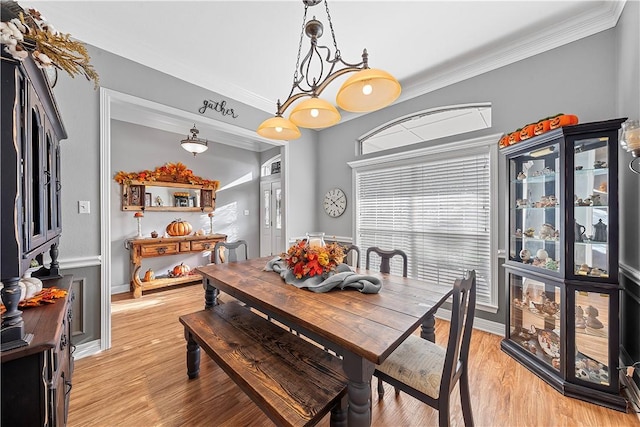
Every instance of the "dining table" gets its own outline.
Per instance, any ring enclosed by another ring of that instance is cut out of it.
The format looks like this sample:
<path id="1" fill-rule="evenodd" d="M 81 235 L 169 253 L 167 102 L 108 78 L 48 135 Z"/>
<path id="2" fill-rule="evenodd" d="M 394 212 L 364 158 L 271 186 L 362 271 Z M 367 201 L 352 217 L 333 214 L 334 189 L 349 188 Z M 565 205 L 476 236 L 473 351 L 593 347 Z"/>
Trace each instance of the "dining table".
<path id="1" fill-rule="evenodd" d="M 435 340 L 434 315 L 438 305 L 452 294 L 453 284 L 443 284 L 361 269 L 353 269 L 357 273 L 378 277 L 383 284 L 377 293 L 363 293 L 355 289 L 333 289 L 329 292 L 319 293 L 287 284 L 277 272 L 265 270 L 265 265 L 274 257 L 262 257 L 231 263 L 205 265 L 195 270 L 203 276 L 205 308 L 211 308 L 219 303 L 220 292 L 227 294 L 289 328 L 293 332 L 308 338 L 341 357 L 344 372 L 348 379 L 347 397 L 348 401 L 347 424 L 351 426 L 371 426 L 371 382 L 376 365 L 380 364 L 410 335 L 420 327 L 420 336 L 431 341 Z"/>

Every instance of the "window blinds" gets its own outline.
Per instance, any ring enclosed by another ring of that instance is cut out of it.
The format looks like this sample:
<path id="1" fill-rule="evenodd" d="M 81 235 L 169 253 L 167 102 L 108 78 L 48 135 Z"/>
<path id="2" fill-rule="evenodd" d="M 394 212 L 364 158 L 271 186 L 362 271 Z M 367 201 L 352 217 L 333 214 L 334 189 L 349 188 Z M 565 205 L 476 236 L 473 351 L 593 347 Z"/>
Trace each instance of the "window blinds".
<path id="1" fill-rule="evenodd" d="M 463 276 L 464 271 L 474 269 L 477 273 L 477 302 L 491 302 L 490 217 L 490 167 L 489 152 L 446 159 L 421 161 L 411 164 L 356 172 L 356 224 L 357 242 L 364 254 L 368 247 L 377 246 L 383 249 L 402 249 L 408 254 L 408 275 L 413 278 L 453 285 L 454 280 Z M 402 259 L 396 256 L 391 262 L 391 273 L 402 275 Z M 370 269 L 377 269 L 380 260 L 372 254 Z"/>

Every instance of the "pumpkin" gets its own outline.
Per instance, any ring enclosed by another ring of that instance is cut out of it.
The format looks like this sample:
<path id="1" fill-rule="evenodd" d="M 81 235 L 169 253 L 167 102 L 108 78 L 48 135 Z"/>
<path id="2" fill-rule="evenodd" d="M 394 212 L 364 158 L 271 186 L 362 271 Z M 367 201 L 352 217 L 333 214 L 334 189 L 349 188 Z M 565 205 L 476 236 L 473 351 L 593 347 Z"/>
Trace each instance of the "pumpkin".
<path id="1" fill-rule="evenodd" d="M 505 135 L 499 140 L 499 148 L 503 148 L 509 145 L 509 134 Z"/>
<path id="2" fill-rule="evenodd" d="M 518 130 L 510 134 L 509 135 L 509 145 L 512 145 L 520 141 L 520 129 L 518 129 Z"/>
<path id="3" fill-rule="evenodd" d="M 173 268 L 172 273 L 174 277 L 183 276 L 187 275 L 190 271 L 190 267 L 189 266 L 184 264 L 184 263 L 179 264 L 181 265 L 177 265 Z"/>
<path id="4" fill-rule="evenodd" d="M 524 126 L 520 132 L 520 140 L 525 140 L 533 136 L 534 136 L 534 124 L 531 124 Z"/>
<path id="5" fill-rule="evenodd" d="M 550 130 L 550 121 L 549 119 L 545 119 L 540 121 L 534 126 L 534 135 L 540 135 Z"/>
<path id="6" fill-rule="evenodd" d="M 155 275 L 152 269 L 148 269 L 145 274 L 142 280 L 144 282 L 148 282 L 155 279 Z"/>
<path id="7" fill-rule="evenodd" d="M 550 119 L 550 128 L 551 130 L 570 125 L 574 125 L 578 123 L 578 117 L 574 115 L 560 114 Z"/>
<path id="8" fill-rule="evenodd" d="M 169 224 L 166 228 L 167 234 L 171 236 L 185 236 L 190 234 L 192 230 L 192 227 L 190 223 L 186 221 L 182 221 L 181 219 L 176 219 Z"/>

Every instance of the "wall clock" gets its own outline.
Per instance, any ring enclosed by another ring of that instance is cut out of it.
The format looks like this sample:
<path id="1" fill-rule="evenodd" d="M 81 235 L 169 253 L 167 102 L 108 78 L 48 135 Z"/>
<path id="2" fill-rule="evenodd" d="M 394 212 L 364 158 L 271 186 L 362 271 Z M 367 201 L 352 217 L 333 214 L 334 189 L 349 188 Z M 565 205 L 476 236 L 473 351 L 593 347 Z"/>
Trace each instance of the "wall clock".
<path id="1" fill-rule="evenodd" d="M 346 208 L 347 199 L 345 194 L 340 188 L 335 188 L 330 190 L 325 194 L 323 203 L 324 209 L 327 214 L 332 217 L 338 217 L 343 214 Z"/>

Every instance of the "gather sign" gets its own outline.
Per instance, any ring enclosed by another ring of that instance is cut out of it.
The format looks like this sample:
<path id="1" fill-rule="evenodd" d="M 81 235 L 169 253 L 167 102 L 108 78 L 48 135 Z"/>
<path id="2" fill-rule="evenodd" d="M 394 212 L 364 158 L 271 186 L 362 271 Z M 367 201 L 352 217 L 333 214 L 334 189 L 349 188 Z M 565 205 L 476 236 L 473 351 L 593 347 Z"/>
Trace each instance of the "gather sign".
<path id="1" fill-rule="evenodd" d="M 228 108 L 225 100 L 217 101 L 205 99 L 202 106 L 198 110 L 200 114 L 205 114 L 208 109 L 210 109 L 219 113 L 223 116 L 230 116 L 235 120 L 238 116 L 232 108 Z"/>

